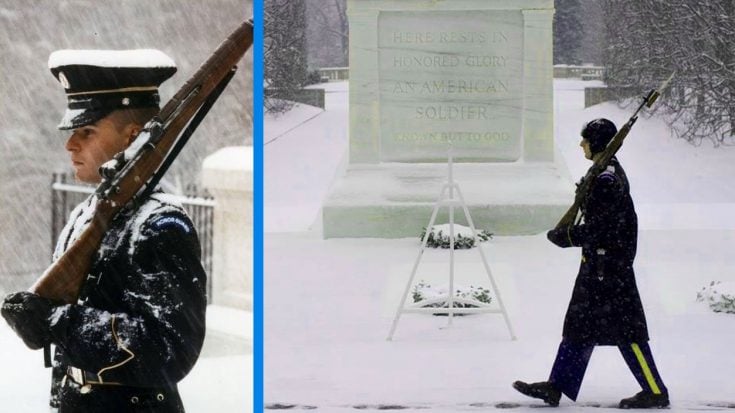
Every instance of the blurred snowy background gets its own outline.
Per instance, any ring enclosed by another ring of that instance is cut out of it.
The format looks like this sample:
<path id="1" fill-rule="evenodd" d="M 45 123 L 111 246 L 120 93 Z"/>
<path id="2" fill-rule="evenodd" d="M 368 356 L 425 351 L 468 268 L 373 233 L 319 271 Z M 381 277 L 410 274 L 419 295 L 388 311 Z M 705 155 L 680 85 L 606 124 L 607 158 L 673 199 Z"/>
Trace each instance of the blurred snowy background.
<path id="1" fill-rule="evenodd" d="M 90 0 L 41 0 L 29 2 L 2 0 L 0 6 L 0 142 L 0 293 L 27 288 L 49 263 L 52 239 L 50 232 L 50 186 L 52 173 L 69 171 L 68 156 L 64 148 L 68 133 L 56 129 L 66 106 L 66 98 L 61 87 L 48 70 L 47 61 L 51 51 L 64 48 L 81 49 L 90 48 L 111 49 L 156 48 L 171 56 L 178 65 L 178 72 L 161 87 L 162 106 L 168 100 L 230 32 L 252 15 L 252 2 L 248 0 L 155 0 L 94 1 Z M 242 60 L 235 77 L 170 170 L 166 178 L 178 187 L 198 183 L 202 159 L 225 146 L 251 144 L 252 108 L 252 52 Z"/>

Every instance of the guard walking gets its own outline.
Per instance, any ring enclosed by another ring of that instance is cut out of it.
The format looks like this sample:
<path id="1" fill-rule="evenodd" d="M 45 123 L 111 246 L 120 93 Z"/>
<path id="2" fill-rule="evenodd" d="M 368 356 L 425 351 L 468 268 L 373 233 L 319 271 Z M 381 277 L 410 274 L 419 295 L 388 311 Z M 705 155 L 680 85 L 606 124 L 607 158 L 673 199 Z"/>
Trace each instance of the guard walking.
<path id="1" fill-rule="evenodd" d="M 575 401 L 594 347 L 600 345 L 613 345 L 618 347 L 625 361 L 642 389 L 638 394 L 620 401 L 619 408 L 661 408 L 669 405 L 668 391 L 658 372 L 648 343 L 649 339 L 646 320 L 636 283 L 633 266 L 637 245 L 637 219 L 627 177 L 618 160 L 614 156 L 606 169 L 597 176 L 590 192 L 581 205 L 581 222 L 547 232 L 548 240 L 561 247 L 582 247 L 582 254 L 580 268 L 565 318 L 562 339 L 548 381 L 533 383 L 516 381 L 512 386 L 525 395 L 540 399 L 552 406 L 558 406 L 562 394 Z M 618 131 L 612 121 L 600 118 L 586 123 L 582 130 L 581 146 L 587 159 L 596 160 Z"/>

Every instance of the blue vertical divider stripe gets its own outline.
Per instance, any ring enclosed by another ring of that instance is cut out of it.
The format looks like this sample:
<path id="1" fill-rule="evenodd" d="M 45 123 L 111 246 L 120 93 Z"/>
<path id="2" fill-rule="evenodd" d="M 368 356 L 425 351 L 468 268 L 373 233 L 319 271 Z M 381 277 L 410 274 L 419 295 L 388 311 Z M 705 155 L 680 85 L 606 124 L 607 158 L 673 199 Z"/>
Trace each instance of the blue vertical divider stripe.
<path id="1" fill-rule="evenodd" d="M 263 394 L 263 282 L 264 277 L 263 268 L 263 106 L 262 102 L 263 96 L 262 80 L 263 74 L 263 0 L 253 0 L 254 36 L 253 47 L 253 154 L 254 158 L 253 183 L 253 224 L 253 292 L 254 296 L 253 309 L 253 412 L 260 412 L 264 411 Z"/>

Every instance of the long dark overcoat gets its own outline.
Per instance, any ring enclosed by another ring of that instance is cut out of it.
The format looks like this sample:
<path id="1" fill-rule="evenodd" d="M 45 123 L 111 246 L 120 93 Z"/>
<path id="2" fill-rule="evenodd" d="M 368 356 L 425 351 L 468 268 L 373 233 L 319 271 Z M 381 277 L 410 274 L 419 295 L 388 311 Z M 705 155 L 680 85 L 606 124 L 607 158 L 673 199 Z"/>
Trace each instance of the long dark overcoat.
<path id="1" fill-rule="evenodd" d="M 592 189 L 581 206 L 583 217 L 581 223 L 568 229 L 566 246 L 582 247 L 581 264 L 564 322 L 563 338 L 577 342 L 599 345 L 612 345 L 648 341 L 647 324 L 636 283 L 633 265 L 637 247 L 637 218 L 626 175 L 617 159 L 613 158 L 608 168 L 597 177 Z"/>
<path id="2" fill-rule="evenodd" d="M 52 378 L 52 405 L 59 408 L 59 413 L 74 412 L 184 412 L 176 385 L 191 369 L 198 357 L 204 339 L 206 299 L 205 293 L 206 277 L 200 261 L 200 245 L 193 225 L 181 207 L 170 202 L 168 196 L 162 193 L 155 193 L 136 210 L 125 210 L 116 217 L 105 237 L 82 289 L 78 303 L 59 307 L 51 315 L 52 341 L 56 348 Z M 74 211 L 58 242 L 56 256 L 64 251 L 88 221 L 92 202 L 88 201 Z M 68 376 L 70 366 L 86 372 L 87 378 L 109 384 L 94 384 L 86 390 Z"/>

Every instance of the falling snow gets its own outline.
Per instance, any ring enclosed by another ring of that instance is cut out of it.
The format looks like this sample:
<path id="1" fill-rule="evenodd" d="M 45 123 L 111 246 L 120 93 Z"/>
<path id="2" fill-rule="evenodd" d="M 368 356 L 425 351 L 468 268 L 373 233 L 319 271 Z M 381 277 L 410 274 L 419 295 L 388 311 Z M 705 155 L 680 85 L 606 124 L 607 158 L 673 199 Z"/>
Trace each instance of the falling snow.
<path id="1" fill-rule="evenodd" d="M 327 86 L 326 110 L 322 112 L 299 108 L 277 119 L 266 117 L 264 161 L 265 176 L 264 302 L 265 404 L 316 408 L 321 412 L 350 412 L 356 409 L 411 408 L 429 412 L 476 411 L 494 410 L 497 403 L 504 402 L 515 412 L 534 412 L 538 409 L 523 406 L 544 404 L 521 396 L 510 387 L 514 380 L 538 381 L 547 379 L 561 336 L 563 319 L 579 266 L 579 248 L 559 249 L 547 241 L 545 235 L 495 237 L 482 245 L 519 340 L 512 341 L 500 315 L 490 314 L 459 317 L 449 327 L 447 317 L 405 313 L 400 320 L 393 341 L 385 340 L 420 246 L 418 239 L 321 239 L 319 208 L 346 163 L 348 110 L 346 82 Z M 733 148 L 694 147 L 670 137 L 667 126 L 660 118 L 640 117 L 618 156 L 626 169 L 639 218 L 639 247 L 635 265 L 637 282 L 648 321 L 654 358 L 671 394 L 672 410 L 711 403 L 724 407 L 733 401 L 732 378 L 735 362 L 731 349 L 735 336 L 735 315 L 713 313 L 705 304 L 696 302 L 696 293 L 712 280 L 735 282 L 735 257 L 731 252 L 735 239 L 735 198 Z M 555 136 L 558 158 L 575 178 L 583 175 L 590 164 L 581 155 L 579 128 L 583 121 L 606 116 L 621 125 L 631 114 L 611 102 L 583 109 L 584 86 L 591 82 L 555 80 Z M 615 347 L 601 347 L 595 350 L 576 406 L 564 398 L 560 409 L 581 409 L 594 405 L 610 406 L 640 390 Z M 489 282 L 476 249 L 455 252 L 456 283 L 487 286 Z M 435 286 L 448 282 L 447 250 L 429 250 L 423 254 L 416 278 Z M 462 176 L 454 176 L 461 187 Z"/>
<path id="2" fill-rule="evenodd" d="M 5 2 L 0 7 L 0 48 L 4 56 L 0 76 L 0 190 L 3 196 L 0 208 L 0 293 L 27 289 L 49 265 L 55 241 L 51 239 L 50 186 L 52 172 L 70 172 L 69 157 L 64 148 L 68 133 L 55 129 L 65 110 L 66 100 L 63 90 L 48 70 L 47 63 L 51 52 L 62 49 L 160 49 L 178 63 L 178 73 L 161 87 L 162 102 L 166 102 L 226 36 L 252 13 L 250 0 L 181 1 L 177 0 L 108 2 L 102 5 L 92 0 L 41 0 L 30 2 Z M 210 306 L 208 312 L 208 330 L 202 355 L 191 373 L 180 384 L 181 394 L 188 412 L 220 411 L 225 412 L 247 411 L 251 404 L 251 313 Z M 252 53 L 248 53 L 239 66 L 239 71 L 166 176 L 178 191 L 190 183 L 198 183 L 202 159 L 224 146 L 251 144 Z M 0 378 L 0 404 L 7 412 L 47 412 L 50 371 L 43 368 L 42 353 L 28 350 L 3 321 L 0 325 L 0 363 L 14 373 Z"/>

